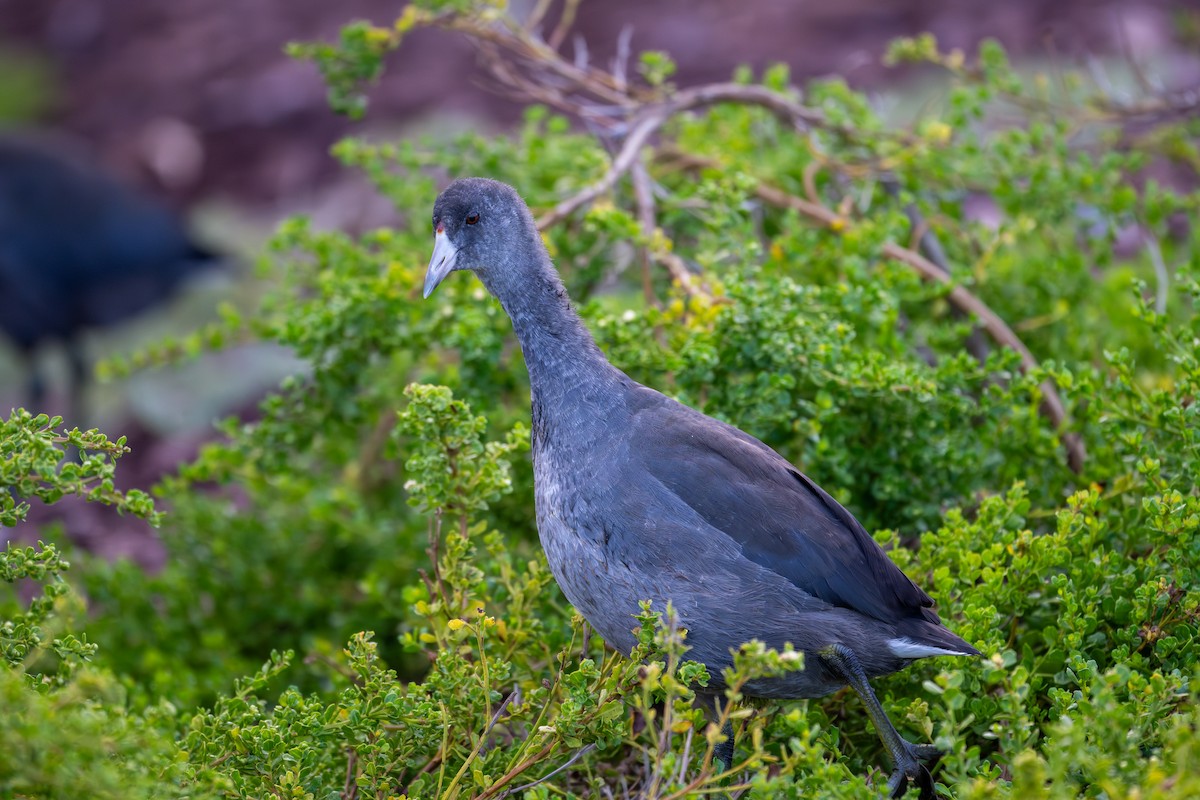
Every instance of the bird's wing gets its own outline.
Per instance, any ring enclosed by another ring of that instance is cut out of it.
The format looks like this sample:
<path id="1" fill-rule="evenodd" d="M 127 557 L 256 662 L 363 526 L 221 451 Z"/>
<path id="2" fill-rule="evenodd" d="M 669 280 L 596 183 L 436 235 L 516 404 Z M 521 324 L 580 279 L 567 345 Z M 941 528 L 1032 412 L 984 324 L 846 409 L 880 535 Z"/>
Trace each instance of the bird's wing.
<path id="1" fill-rule="evenodd" d="M 649 400 L 633 414 L 629 456 L 641 462 L 642 468 L 713 527 L 735 540 L 745 558 L 786 578 L 796 586 L 829 603 L 887 621 L 916 616 L 937 619 L 930 609 L 933 601 L 896 566 L 862 526 L 846 509 L 774 451 L 748 434 L 664 397 L 662 403 Z"/>

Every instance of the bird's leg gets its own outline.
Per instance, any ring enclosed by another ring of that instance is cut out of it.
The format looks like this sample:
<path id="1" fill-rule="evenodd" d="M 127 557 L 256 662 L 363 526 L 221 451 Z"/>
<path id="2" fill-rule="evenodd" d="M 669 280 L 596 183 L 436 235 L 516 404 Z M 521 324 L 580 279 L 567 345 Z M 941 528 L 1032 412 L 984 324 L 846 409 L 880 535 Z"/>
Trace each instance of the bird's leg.
<path id="1" fill-rule="evenodd" d="M 67 421 L 69 425 L 85 429 L 84 411 L 84 397 L 90 374 L 88 363 L 82 344 L 76 339 L 70 339 L 66 345 L 66 350 L 70 364 L 71 373 L 67 413 L 71 415 Z"/>
<path id="2" fill-rule="evenodd" d="M 721 733 L 725 738 L 723 742 L 715 745 L 713 752 L 713 762 L 720 762 L 720 771 L 725 772 L 733 767 L 735 751 L 734 749 L 735 741 L 734 731 L 731 721 L 727 720 L 722 724 Z M 701 707 L 710 721 L 720 723 L 722 714 L 719 696 L 696 693 L 695 703 Z"/>
<path id="3" fill-rule="evenodd" d="M 714 747 L 714 762 L 720 762 L 720 767 L 722 772 L 729 770 L 733 767 L 735 750 L 733 745 L 735 744 L 733 727 L 730 721 L 726 721 L 721 729 L 721 733 L 725 736 L 725 740 Z"/>
<path id="4" fill-rule="evenodd" d="M 31 370 L 27 388 L 27 394 L 29 406 L 27 410 L 36 415 L 43 412 L 46 394 L 46 384 L 44 379 L 39 370 L 35 366 Z"/>
<path id="5" fill-rule="evenodd" d="M 843 678 L 862 700 L 875 727 L 896 768 L 888 782 L 892 798 L 902 797 L 910 780 L 918 786 L 921 800 L 933 800 L 935 795 L 932 778 L 926 764 L 934 762 L 943 753 L 931 745 L 920 745 L 912 743 L 902 737 L 891 722 L 870 685 L 865 672 L 857 656 L 849 649 L 841 645 L 834 645 L 820 653 L 823 662 Z"/>
<path id="6" fill-rule="evenodd" d="M 26 394 L 27 410 L 34 415 L 45 412 L 44 404 L 46 397 L 46 382 L 37 362 L 36 353 L 31 350 L 23 353 L 23 359 L 28 377 Z"/>

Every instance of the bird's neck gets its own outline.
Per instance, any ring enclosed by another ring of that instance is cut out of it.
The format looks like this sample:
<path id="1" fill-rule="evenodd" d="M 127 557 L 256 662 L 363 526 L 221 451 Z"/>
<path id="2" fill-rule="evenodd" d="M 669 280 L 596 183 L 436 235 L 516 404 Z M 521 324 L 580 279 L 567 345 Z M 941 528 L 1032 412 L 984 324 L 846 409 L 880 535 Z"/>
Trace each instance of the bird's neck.
<path id="1" fill-rule="evenodd" d="M 538 237 L 534 247 L 508 269 L 496 270 L 497 277 L 483 276 L 489 289 L 498 298 L 511 320 L 529 371 L 535 418 L 541 416 L 543 421 L 565 424 L 583 424 L 582 417 L 601 413 L 623 375 L 609 363 L 569 301 L 566 291 Z"/>

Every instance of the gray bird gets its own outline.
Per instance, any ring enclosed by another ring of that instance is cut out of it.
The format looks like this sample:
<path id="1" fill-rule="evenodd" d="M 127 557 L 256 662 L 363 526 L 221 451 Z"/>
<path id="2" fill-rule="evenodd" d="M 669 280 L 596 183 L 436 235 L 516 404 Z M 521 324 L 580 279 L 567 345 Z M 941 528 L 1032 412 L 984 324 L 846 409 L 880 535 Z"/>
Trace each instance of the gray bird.
<path id="1" fill-rule="evenodd" d="M 628 654 L 635 644 L 634 617 L 643 599 L 662 609 L 670 600 L 687 632 L 688 656 L 706 665 L 719 692 L 722 670 L 732 664 L 732 651 L 753 638 L 779 650 L 788 642 L 806 655 L 804 670 L 748 684 L 745 695 L 763 698 L 816 698 L 848 685 L 860 696 L 896 767 L 888 786 L 898 798 L 913 780 L 927 799 L 934 793 L 926 763 L 941 754 L 934 747 L 907 742 L 895 729 L 869 685 L 869 678 L 892 673 L 923 657 L 980 655 L 975 648 L 943 627 L 930 598 L 904 574 L 846 509 L 769 447 L 748 434 L 637 383 L 609 363 L 572 307 L 527 206 L 513 188 L 491 179 L 469 178 L 453 182 L 436 200 L 433 213 L 435 245 L 424 283 L 425 298 L 454 270 L 472 270 L 509 314 L 530 374 L 536 521 L 549 566 L 567 598 L 608 643 Z M 721 760 L 732 762 L 731 736 Z"/>

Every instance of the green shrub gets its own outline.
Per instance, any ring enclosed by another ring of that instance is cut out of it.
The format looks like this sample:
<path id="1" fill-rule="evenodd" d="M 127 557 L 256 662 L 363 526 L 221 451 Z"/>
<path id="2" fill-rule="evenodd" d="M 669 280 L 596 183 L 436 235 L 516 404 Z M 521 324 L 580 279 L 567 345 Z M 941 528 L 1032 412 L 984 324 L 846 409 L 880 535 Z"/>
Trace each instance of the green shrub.
<path id="1" fill-rule="evenodd" d="M 69 567 L 53 545 L 21 546 L 9 542 L 0 554 L 0 754 L 0 795 L 7 797 L 72 798 L 147 798 L 164 796 L 178 776 L 174 710 L 164 703 L 134 714 L 126 711 L 123 688 L 113 675 L 92 664 L 97 645 L 68 629 L 79 624 L 83 606 L 60 575 Z M 78 495 L 154 521 L 159 518 L 149 497 L 138 491 L 123 493 L 113 488 L 114 461 L 127 451 L 123 439 L 111 441 L 96 431 L 56 431 L 63 420 L 17 410 L 0 423 L 0 524 L 8 528 L 23 520 L 29 509 L 19 498 L 37 497 L 50 504 L 67 495 Z M 74 447 L 80 455 L 73 460 L 62 461 L 67 447 Z"/>
<path id="2" fill-rule="evenodd" d="M 1142 178 L 1151 162 L 1195 171 L 1197 121 L 1164 114 L 1135 136 L 1146 111 L 1123 109 L 1074 78 L 1059 95 L 1015 73 L 991 43 L 972 61 L 925 38 L 897 43 L 889 57 L 928 62 L 948 74 L 946 102 L 906 129 L 881 118 L 864 97 L 836 81 L 813 84 L 800 99 L 781 68 L 719 88 L 727 102 L 683 104 L 663 53 L 642 60 L 646 81 L 625 86 L 593 69 L 570 95 L 539 79 L 562 65 L 528 32 L 487 2 L 418 2 L 390 29 L 355 23 L 337 44 L 296 47 L 324 70 L 339 108 L 366 109 L 357 81 L 378 78 L 384 56 L 416 25 L 441 25 L 480 41 L 558 111 L 596 111 L 613 92 L 627 92 L 625 130 L 662 124 L 607 190 L 563 215 L 551 209 L 605 178 L 612 163 L 602 142 L 540 106 L 511 137 L 468 134 L 422 144 L 342 142 L 337 155 L 368 173 L 406 222 L 356 239 L 292 220 L 274 238 L 262 305 L 225 312 L 223 325 L 135 364 L 252 335 L 290 347 L 309 367 L 264 401 L 258 423 L 224 422 L 221 439 L 157 488 L 170 561 L 158 575 L 83 558 L 76 583 L 93 608 L 83 637 L 48 647 L 42 632 L 58 602 L 4 605 L 5 652 L 56 652 L 64 666 L 31 668 L 27 655 L 8 657 L 0 735 L 44 742 L 63 724 L 81 732 L 57 743 L 72 772 L 60 780 L 32 757 L 0 773 L 6 790 L 63 797 L 94 772 L 98 786 L 127 770 L 137 791 L 232 797 L 525 797 L 617 795 L 678 797 L 748 786 L 755 796 L 876 798 L 886 757 L 852 695 L 729 710 L 739 736 L 735 770 L 717 775 L 710 752 L 720 733 L 690 703 L 704 669 L 687 661 L 685 633 L 647 612 L 633 660 L 606 651 L 573 614 L 546 569 L 533 524 L 526 373 L 503 312 L 472 279 L 449 281 L 429 303 L 418 298 L 430 241 L 427 220 L 439 174 L 485 174 L 516 184 L 534 208 L 552 213 L 543 235 L 590 327 L 612 360 L 636 378 L 761 437 L 828 488 L 866 523 L 984 660 L 928 660 L 878 683 L 880 698 L 906 733 L 946 749 L 937 776 L 946 797 L 1188 797 L 1200 795 L 1196 661 L 1200 623 L 1200 405 L 1200 304 L 1194 224 L 1200 199 Z M 150 514 L 145 496 L 112 494 L 108 459 L 58 469 L 48 421 L 18 418 L 0 473 L 19 496 L 81 493 Z M 748 648 L 732 680 L 799 666 L 792 657 Z M 1121 257 L 1116 232 L 1136 229 L 1150 246 Z M 970 218 L 970 197 L 996 204 L 994 225 Z M 7 525 L 21 510 L 0 491 Z"/>

